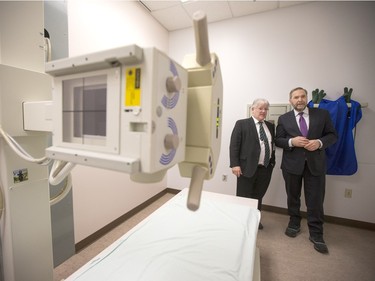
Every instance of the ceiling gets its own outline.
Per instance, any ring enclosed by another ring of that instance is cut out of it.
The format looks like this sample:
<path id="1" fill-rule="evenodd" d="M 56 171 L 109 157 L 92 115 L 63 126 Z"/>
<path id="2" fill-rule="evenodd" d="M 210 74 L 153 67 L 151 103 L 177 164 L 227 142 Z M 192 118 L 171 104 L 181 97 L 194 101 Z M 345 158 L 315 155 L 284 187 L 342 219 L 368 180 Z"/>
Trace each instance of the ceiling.
<path id="1" fill-rule="evenodd" d="M 212 1 L 192 0 L 170 0 L 166 1 L 144 0 L 138 0 L 142 6 L 144 6 L 157 21 L 169 31 L 173 31 L 190 27 L 193 25 L 192 16 L 196 11 L 201 10 L 207 15 L 207 22 L 210 23 L 253 14 L 272 10 L 282 8 L 293 5 L 309 2 L 310 1 L 273 1 L 265 0 L 255 1 L 249 0 L 235 1 L 231 0 L 227 1 L 223 0 Z"/>

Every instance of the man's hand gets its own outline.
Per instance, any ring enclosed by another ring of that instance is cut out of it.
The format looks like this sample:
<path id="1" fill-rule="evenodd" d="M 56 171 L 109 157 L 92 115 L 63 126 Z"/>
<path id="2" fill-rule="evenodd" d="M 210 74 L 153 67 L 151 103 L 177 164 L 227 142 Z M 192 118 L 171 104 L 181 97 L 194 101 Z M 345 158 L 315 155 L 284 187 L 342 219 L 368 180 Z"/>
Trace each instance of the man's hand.
<path id="1" fill-rule="evenodd" d="M 304 148 L 309 151 L 314 151 L 320 148 L 320 142 L 317 140 L 308 140 L 308 144 L 305 145 Z"/>
<path id="2" fill-rule="evenodd" d="M 235 176 L 240 177 L 240 176 L 242 173 L 240 166 L 234 166 L 236 167 L 232 167 L 232 172 Z"/>
<path id="3" fill-rule="evenodd" d="M 295 147 L 306 147 L 304 146 L 308 145 L 309 141 L 307 138 L 301 136 L 297 136 L 297 137 L 292 138 L 292 145 Z"/>

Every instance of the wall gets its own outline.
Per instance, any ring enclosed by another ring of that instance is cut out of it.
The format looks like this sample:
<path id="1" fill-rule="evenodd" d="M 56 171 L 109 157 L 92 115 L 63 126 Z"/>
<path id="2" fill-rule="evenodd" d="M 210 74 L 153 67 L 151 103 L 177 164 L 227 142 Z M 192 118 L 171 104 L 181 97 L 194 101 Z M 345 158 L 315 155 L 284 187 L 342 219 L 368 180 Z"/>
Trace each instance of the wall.
<path id="1" fill-rule="evenodd" d="M 155 47 L 164 52 L 168 53 L 168 33 L 157 21 L 153 19 L 141 5 L 132 1 L 117 1 L 95 0 L 91 1 L 79 0 L 72 0 L 68 2 L 69 41 L 69 55 L 74 56 L 131 44 L 136 44 L 142 47 Z"/>
<path id="2" fill-rule="evenodd" d="M 51 60 L 56 60 L 61 58 L 68 57 L 69 53 L 68 46 L 68 27 L 67 6 L 67 2 L 63 0 L 56 0 L 52 1 L 44 1 L 44 27 L 48 32 L 50 36 L 51 46 Z"/>
<path id="3" fill-rule="evenodd" d="M 361 102 L 368 102 L 368 108 L 363 108 L 363 117 L 357 126 L 355 144 L 359 168 L 354 176 L 327 176 L 325 211 L 327 215 L 373 223 L 375 223 L 375 205 L 372 200 L 375 196 L 375 150 L 368 149 L 375 136 L 373 125 L 375 121 L 375 78 L 375 57 L 373 53 L 375 45 L 375 35 L 373 31 L 374 23 L 375 2 L 311 2 L 286 8 L 225 21 L 209 24 L 210 51 L 218 54 L 221 64 L 224 88 L 224 97 L 221 153 L 215 177 L 204 185 L 205 190 L 235 195 L 236 181 L 229 167 L 229 147 L 230 135 L 236 120 L 247 117 L 246 106 L 258 97 L 265 97 L 272 103 L 288 103 L 288 92 L 296 86 L 303 86 L 310 92 L 316 88 L 324 89 L 327 94 L 326 98 L 333 100 L 342 95 L 345 86 L 354 88 L 352 99 Z M 170 56 L 181 63 L 185 54 L 195 52 L 193 29 L 186 29 L 170 33 L 169 44 Z M 264 204 L 286 208 L 286 203 L 284 184 L 279 167 L 281 159 L 281 151 L 277 149 L 277 163 L 269 189 L 264 199 Z M 176 167 L 168 171 L 168 187 L 181 189 L 189 186 L 189 179 L 181 178 Z M 354 196 L 350 199 L 344 198 L 345 188 L 351 188 Z M 228 182 L 222 182 L 222 174 L 228 175 Z"/>
<path id="4" fill-rule="evenodd" d="M 136 44 L 142 47 L 154 46 L 164 52 L 168 52 L 168 32 L 155 21 L 141 6 L 134 2 L 124 1 L 87 1 L 73 0 L 68 2 L 69 48 L 69 55 L 73 56 L 132 44 Z M 80 241 L 161 191 L 166 188 L 166 179 L 157 184 L 139 184 L 132 182 L 127 174 L 88 167 L 78 166 L 73 171 L 73 190 L 75 238 L 76 243 Z"/>

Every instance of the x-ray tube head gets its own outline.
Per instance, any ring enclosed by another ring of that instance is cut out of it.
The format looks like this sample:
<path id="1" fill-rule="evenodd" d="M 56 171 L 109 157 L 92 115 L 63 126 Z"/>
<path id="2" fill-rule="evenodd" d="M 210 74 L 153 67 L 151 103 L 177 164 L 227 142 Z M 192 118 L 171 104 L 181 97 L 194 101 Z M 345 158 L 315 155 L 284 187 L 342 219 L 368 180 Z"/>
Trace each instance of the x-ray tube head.
<path id="1" fill-rule="evenodd" d="M 51 158 L 75 163 L 126 172 L 141 178 L 144 174 L 148 182 L 160 179 L 167 169 L 184 160 L 185 156 L 187 103 L 187 71 L 163 53 L 154 48 L 141 48 L 134 45 L 66 59 L 46 63 L 46 72 L 53 76 L 54 84 L 53 94 L 54 116 L 53 146 L 47 149 L 47 155 Z"/>

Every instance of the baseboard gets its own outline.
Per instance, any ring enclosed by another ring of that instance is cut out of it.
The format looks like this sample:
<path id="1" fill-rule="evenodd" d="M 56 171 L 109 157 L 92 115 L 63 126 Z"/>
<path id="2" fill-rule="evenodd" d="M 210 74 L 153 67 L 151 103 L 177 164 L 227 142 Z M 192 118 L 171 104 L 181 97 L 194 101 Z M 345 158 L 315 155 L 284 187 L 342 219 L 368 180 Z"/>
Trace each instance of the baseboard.
<path id="1" fill-rule="evenodd" d="M 125 221 L 160 198 L 166 194 L 177 194 L 182 190 L 170 188 L 166 188 L 157 194 L 138 206 L 134 208 L 117 219 L 113 221 L 97 231 L 86 238 L 82 240 L 75 245 L 75 249 L 76 253 L 80 251 L 94 242 Z M 325 216 L 325 221 L 331 223 L 352 227 L 360 228 L 370 230 L 375 230 L 375 224 L 371 223 L 341 218 L 330 216 Z M 287 209 L 268 205 L 262 205 L 262 210 L 282 214 L 287 215 Z M 306 219 L 306 212 L 301 212 L 301 215 Z"/>
<path id="2" fill-rule="evenodd" d="M 75 249 L 76 253 L 82 250 L 115 228 L 134 215 L 154 202 L 163 196 L 168 193 L 176 194 L 181 190 L 169 189 L 171 188 L 166 188 L 143 203 L 134 208 L 120 217 L 105 226 L 84 239 L 79 242 L 75 244 Z"/>
<path id="3" fill-rule="evenodd" d="M 325 222 L 337 224 L 352 227 L 370 230 L 374 231 L 375 229 L 375 224 L 366 222 L 337 217 L 325 215 Z M 262 205 L 262 210 L 287 215 L 287 209 L 285 208 L 278 207 L 267 205 Z M 301 213 L 302 217 L 306 218 L 307 216 L 306 212 L 301 211 Z"/>
<path id="4" fill-rule="evenodd" d="M 181 192 L 181 190 L 172 188 L 166 188 L 167 193 L 175 194 L 179 194 L 177 193 Z"/>

